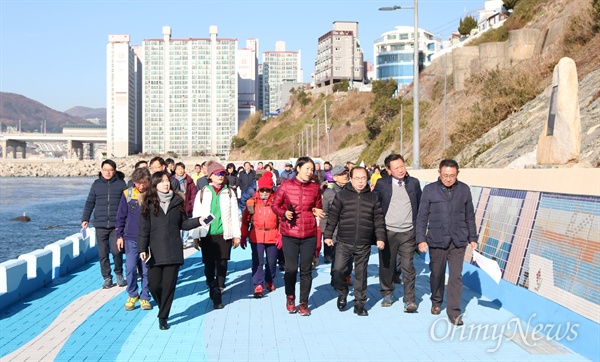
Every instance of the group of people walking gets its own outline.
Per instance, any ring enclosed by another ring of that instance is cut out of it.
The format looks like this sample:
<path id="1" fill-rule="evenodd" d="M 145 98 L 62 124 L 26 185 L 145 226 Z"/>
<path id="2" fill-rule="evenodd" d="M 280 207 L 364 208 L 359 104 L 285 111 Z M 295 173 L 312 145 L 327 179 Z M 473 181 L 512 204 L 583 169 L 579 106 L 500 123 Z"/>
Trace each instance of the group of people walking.
<path id="1" fill-rule="evenodd" d="M 226 167 L 215 161 L 196 166 L 191 176 L 185 174 L 185 165 L 178 163 L 170 174 L 167 161 L 157 156 L 148 163 L 138 162 L 128 188 L 112 159 L 103 161 L 99 176 L 90 189 L 82 219 L 82 227 L 86 228 L 93 212 L 104 289 L 113 285 L 108 254 L 112 253 L 118 286 L 127 286 L 128 298 L 124 309 L 132 311 L 139 299 L 141 309 L 151 309 L 150 294 L 158 307 L 159 328 L 169 329 L 168 320 L 187 237 L 183 232 L 189 229 L 195 248 L 201 250 L 207 287 L 215 310 L 224 308 L 222 296 L 232 248 L 251 246 L 253 294 L 257 299 L 273 291 L 278 261 L 284 260 L 285 309 L 289 312 L 307 316 L 311 314 L 309 303 L 314 262 L 323 246 L 325 263 L 332 263 L 331 284 L 338 293 L 337 309 L 346 311 L 351 272 L 354 268 L 354 314 L 367 317 L 367 266 L 373 244 L 379 252 L 379 276 L 382 308 L 393 306 L 395 284 L 402 276 L 404 313 L 415 313 L 418 308 L 415 287 L 416 271 L 412 261 L 415 250 L 430 253 L 431 314 L 440 314 L 444 298 L 446 262 L 450 266 L 446 310 L 451 323 L 461 325 L 462 264 L 467 244 L 474 248 L 477 244 L 474 210 L 469 187 L 456 179 L 460 169 L 454 160 L 444 160 L 440 163 L 438 181 L 421 188 L 419 180 L 408 175 L 402 155 L 392 154 L 385 158 L 385 169 L 376 177 L 367 168 L 326 164 L 322 168 L 309 157 L 301 157 L 279 174 L 272 166 L 259 164 L 256 171 L 248 161 L 238 171 L 232 163 Z M 123 251 L 126 255 L 126 278 L 123 277 Z M 138 275 L 142 276 L 141 293 L 138 287 Z M 299 272 L 300 290 L 295 291 Z"/>

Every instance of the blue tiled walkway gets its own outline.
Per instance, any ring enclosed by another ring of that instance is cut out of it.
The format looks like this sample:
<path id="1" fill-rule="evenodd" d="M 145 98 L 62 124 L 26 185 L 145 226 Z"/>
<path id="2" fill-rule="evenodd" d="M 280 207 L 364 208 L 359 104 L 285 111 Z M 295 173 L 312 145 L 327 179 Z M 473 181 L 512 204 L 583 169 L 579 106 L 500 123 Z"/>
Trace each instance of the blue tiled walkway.
<path id="1" fill-rule="evenodd" d="M 350 296 L 348 311 L 338 312 L 336 305 L 337 294 L 329 285 L 329 265 L 321 264 L 313 273 L 313 288 L 309 302 L 313 314 L 309 317 L 286 313 L 282 273 L 278 272 L 276 283 L 277 290 L 260 299 L 254 299 L 250 271 L 250 250 L 235 249 L 232 254 L 224 299 L 225 310 L 213 310 L 206 288 L 200 253 L 191 254 L 181 269 L 176 295 L 169 321 L 171 328 L 167 331 L 158 330 L 157 309 L 145 312 L 138 307 L 129 313 L 122 308 L 127 296 L 124 291 L 103 305 L 73 332 L 58 354 L 56 361 L 339 361 L 376 361 L 423 360 L 468 361 L 473 360 L 496 361 L 577 361 L 586 359 L 558 345 L 547 351 L 520 345 L 497 333 L 494 339 L 477 336 L 469 325 L 507 325 L 515 316 L 467 289 L 463 294 L 463 306 L 466 310 L 465 327 L 451 328 L 446 321 L 445 309 L 440 316 L 430 315 L 428 268 L 422 259 L 416 259 L 418 295 L 421 313 L 408 314 L 402 313 L 402 303 L 398 302 L 388 309 L 380 307 L 376 249 L 372 250 L 369 268 L 367 317 L 359 317 L 352 313 Z M 11 353 L 43 330 L 70 301 L 98 287 L 101 282 L 98 264 L 94 263 L 74 274 L 62 283 L 39 292 L 29 299 L 2 312 L 2 330 L 0 338 L 1 357 Z M 400 285 L 394 295 L 401 299 L 403 293 Z"/>

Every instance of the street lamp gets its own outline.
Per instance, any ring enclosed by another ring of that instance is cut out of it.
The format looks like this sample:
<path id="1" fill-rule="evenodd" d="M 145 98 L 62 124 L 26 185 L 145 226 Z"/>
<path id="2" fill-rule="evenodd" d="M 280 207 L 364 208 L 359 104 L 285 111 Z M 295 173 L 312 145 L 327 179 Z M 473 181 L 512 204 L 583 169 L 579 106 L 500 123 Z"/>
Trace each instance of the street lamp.
<path id="1" fill-rule="evenodd" d="M 414 64 L 413 73 L 414 73 L 413 82 L 413 101 L 414 105 L 413 128 L 413 169 L 420 169 L 420 152 L 419 129 L 419 58 L 418 35 L 418 0 L 414 0 L 414 6 L 411 7 L 407 6 L 403 6 L 383 7 L 379 8 L 380 11 L 391 11 L 403 9 L 414 9 L 414 56 L 413 60 Z"/>

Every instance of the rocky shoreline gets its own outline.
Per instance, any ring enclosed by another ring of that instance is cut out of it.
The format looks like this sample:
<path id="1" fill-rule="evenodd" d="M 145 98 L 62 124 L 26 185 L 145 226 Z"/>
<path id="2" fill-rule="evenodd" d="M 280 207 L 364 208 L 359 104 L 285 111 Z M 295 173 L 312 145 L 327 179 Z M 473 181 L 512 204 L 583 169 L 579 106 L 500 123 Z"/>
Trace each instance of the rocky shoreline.
<path id="1" fill-rule="evenodd" d="M 57 159 L 30 159 L 18 160 L 0 160 L 0 177 L 97 177 L 103 160 L 79 160 Z M 148 160 L 150 158 L 133 157 L 125 158 L 114 158 L 118 170 L 123 172 L 127 178 L 131 176 L 135 163 L 143 159 Z M 205 159 L 190 157 L 184 157 L 175 161 L 185 162 L 187 173 L 192 173 L 196 163 L 201 163 Z"/>

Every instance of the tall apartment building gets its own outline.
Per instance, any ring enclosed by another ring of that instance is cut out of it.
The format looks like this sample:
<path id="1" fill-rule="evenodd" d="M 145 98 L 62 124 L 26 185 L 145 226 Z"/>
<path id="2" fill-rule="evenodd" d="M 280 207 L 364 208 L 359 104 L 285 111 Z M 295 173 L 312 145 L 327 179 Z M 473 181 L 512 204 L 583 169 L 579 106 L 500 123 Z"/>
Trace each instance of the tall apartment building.
<path id="1" fill-rule="evenodd" d="M 237 69 L 239 82 L 238 87 L 238 129 L 250 116 L 256 112 L 258 105 L 258 91 L 259 87 L 258 78 L 258 39 L 247 39 L 245 48 L 238 50 L 237 58 Z"/>
<path id="2" fill-rule="evenodd" d="M 171 27 L 164 26 L 162 39 L 148 39 L 143 41 L 144 74 L 143 111 L 143 151 L 150 153 L 161 153 L 174 152 L 180 155 L 204 154 L 219 155 L 228 155 L 231 137 L 237 133 L 238 106 L 237 102 L 238 80 L 236 65 L 237 39 L 217 38 L 217 26 L 210 26 L 210 38 L 171 39 Z"/>
<path id="3" fill-rule="evenodd" d="M 394 79 L 398 84 L 399 88 L 407 86 L 414 81 L 414 27 L 410 26 L 397 26 L 394 30 L 383 33 L 381 38 L 374 42 L 374 55 L 375 77 L 379 80 Z M 418 39 L 419 59 L 419 71 L 421 71 L 431 63 L 433 54 L 441 49 L 441 42 L 435 38 L 434 34 L 423 29 L 419 29 Z"/>
<path id="4" fill-rule="evenodd" d="M 285 42 L 279 40 L 274 51 L 263 52 L 262 73 L 263 103 L 263 115 L 267 116 L 283 106 L 282 101 L 283 97 L 281 93 L 281 84 L 286 83 L 297 83 L 302 82 L 301 51 L 285 51 Z"/>
<path id="5" fill-rule="evenodd" d="M 109 35 L 107 49 L 107 157 L 124 157 L 141 151 L 141 127 L 140 110 L 136 104 L 141 76 L 139 72 L 142 64 L 129 44 L 130 36 L 126 34 Z"/>
<path id="6" fill-rule="evenodd" d="M 364 57 L 358 37 L 358 22 L 344 21 L 334 21 L 332 30 L 318 38 L 318 42 L 317 57 L 315 61 L 315 69 L 314 82 L 317 87 L 327 86 L 341 81 L 347 79 L 353 82 L 362 82 L 364 78 L 364 74 L 363 63 Z"/>

